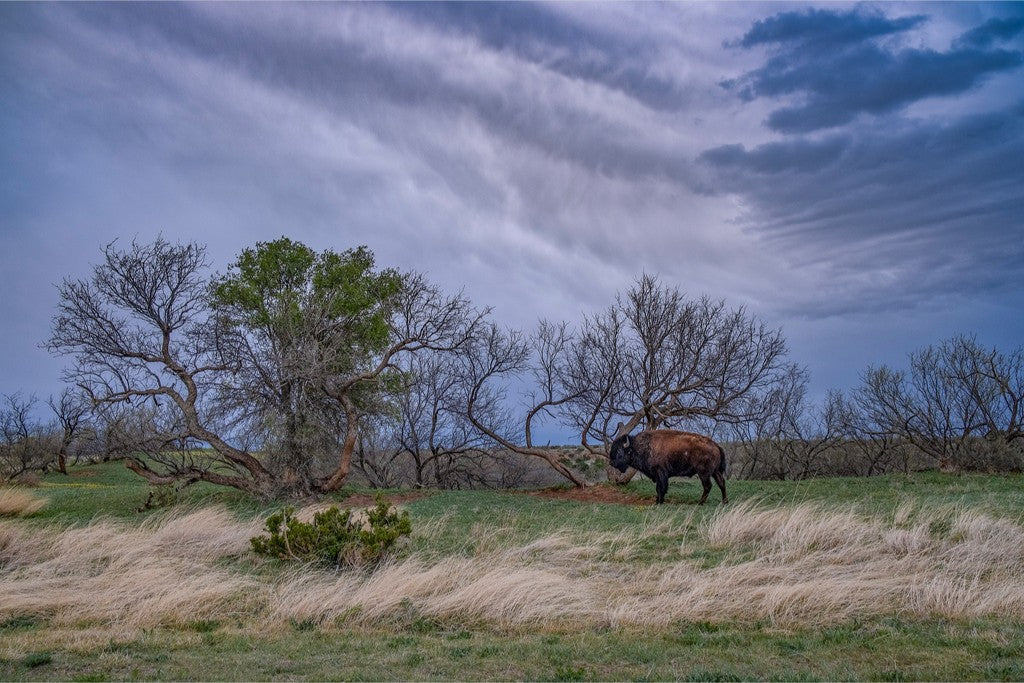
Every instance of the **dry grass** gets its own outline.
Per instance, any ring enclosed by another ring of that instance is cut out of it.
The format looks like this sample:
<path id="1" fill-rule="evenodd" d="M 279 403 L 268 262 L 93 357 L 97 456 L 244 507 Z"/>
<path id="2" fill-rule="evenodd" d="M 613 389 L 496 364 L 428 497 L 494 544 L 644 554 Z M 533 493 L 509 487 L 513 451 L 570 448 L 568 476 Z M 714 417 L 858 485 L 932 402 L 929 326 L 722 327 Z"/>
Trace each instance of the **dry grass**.
<path id="1" fill-rule="evenodd" d="M 18 516 L 27 516 L 43 508 L 46 504 L 46 500 L 21 489 L 9 487 L 0 487 L 0 517 L 7 516 L 11 517 Z"/>
<path id="2" fill-rule="evenodd" d="M 897 509 L 889 521 L 860 515 L 854 510 L 808 505 L 775 509 L 744 503 L 721 510 L 699 527 L 689 518 L 670 520 L 652 518 L 648 523 L 607 533 L 566 529 L 510 548 L 508 529 L 494 527 L 465 553 L 444 557 L 411 556 L 366 572 L 329 573 L 302 567 L 280 572 L 249 555 L 249 538 L 260 531 L 261 521 L 241 523 L 219 507 L 166 516 L 133 529 L 101 520 L 82 528 L 32 533 L 11 523 L 0 528 L 0 619 L 22 614 L 46 618 L 54 628 L 108 629 L 116 632 L 160 625 L 184 625 L 199 620 L 238 621 L 254 627 L 280 628 L 296 622 L 377 624 L 414 618 L 467 620 L 514 626 L 527 624 L 555 628 L 601 625 L 663 626 L 679 620 L 740 621 L 770 620 L 780 624 L 813 626 L 878 615 L 967 618 L 989 615 L 1024 617 L 1024 526 L 961 509 Z M 668 561 L 637 563 L 638 547 L 652 534 L 679 540 L 678 551 Z M 443 534 L 443 522 L 425 523 L 415 534 Z"/>

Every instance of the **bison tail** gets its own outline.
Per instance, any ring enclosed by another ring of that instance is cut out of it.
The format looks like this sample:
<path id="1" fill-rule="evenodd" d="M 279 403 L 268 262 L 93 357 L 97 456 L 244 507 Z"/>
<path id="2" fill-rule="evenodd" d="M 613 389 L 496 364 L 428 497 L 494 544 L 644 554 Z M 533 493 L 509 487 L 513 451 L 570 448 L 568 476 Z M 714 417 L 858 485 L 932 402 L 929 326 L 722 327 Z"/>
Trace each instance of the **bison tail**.
<path id="1" fill-rule="evenodd" d="M 718 469 L 726 477 L 728 473 L 727 470 L 728 469 L 726 456 L 724 450 L 719 444 L 718 448 L 720 455 L 720 461 Z"/>

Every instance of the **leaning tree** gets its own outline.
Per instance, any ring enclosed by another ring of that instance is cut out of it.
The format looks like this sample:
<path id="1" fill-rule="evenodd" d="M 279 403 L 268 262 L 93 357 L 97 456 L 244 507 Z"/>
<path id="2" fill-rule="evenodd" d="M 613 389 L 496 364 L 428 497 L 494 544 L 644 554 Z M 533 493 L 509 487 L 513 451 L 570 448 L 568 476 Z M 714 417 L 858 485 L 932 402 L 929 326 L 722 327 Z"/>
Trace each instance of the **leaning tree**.
<path id="1" fill-rule="evenodd" d="M 147 422 L 154 428 L 145 441 L 157 457 L 180 444 L 209 444 L 213 454 L 194 455 L 191 448 L 178 448 L 180 457 L 147 458 L 136 452 L 128 456 L 126 466 L 155 484 L 204 481 L 231 486 L 259 495 L 270 495 L 274 489 L 273 477 L 256 456 L 233 445 L 222 433 L 210 400 L 213 386 L 236 367 L 222 358 L 220 329 L 212 324 L 208 303 L 207 257 L 205 247 L 197 243 L 173 244 L 160 237 L 150 244 L 133 243 L 125 249 L 112 242 L 103 249 L 103 258 L 87 279 L 65 279 L 58 288 L 60 300 L 47 347 L 52 351 L 72 357 L 72 363 L 65 371 L 65 379 L 81 388 L 97 408 L 120 403 L 149 406 L 164 419 Z"/>

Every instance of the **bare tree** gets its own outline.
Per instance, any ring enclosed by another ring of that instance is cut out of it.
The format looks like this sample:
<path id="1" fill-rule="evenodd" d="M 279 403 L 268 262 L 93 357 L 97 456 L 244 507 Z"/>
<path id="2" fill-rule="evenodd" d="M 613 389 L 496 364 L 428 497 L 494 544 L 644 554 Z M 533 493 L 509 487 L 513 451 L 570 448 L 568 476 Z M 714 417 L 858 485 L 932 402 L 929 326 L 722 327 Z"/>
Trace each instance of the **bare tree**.
<path id="1" fill-rule="evenodd" d="M 465 390 L 465 413 L 470 423 L 498 447 L 520 455 L 541 459 L 576 487 L 586 486 L 586 479 L 566 466 L 560 450 L 536 445 L 533 438 L 536 421 L 568 403 L 576 395 L 568 389 L 566 369 L 570 337 L 567 326 L 541 322 L 532 338 L 514 330 L 506 331 L 491 323 L 485 325 L 460 351 L 461 375 Z M 535 387 L 518 428 L 510 428 L 512 421 L 505 409 L 507 402 L 506 389 L 509 382 L 520 380 L 527 374 L 532 375 Z"/>
<path id="2" fill-rule="evenodd" d="M 79 392 L 69 388 L 64 389 L 57 399 L 52 397 L 48 400 L 48 404 L 53 412 L 60 427 L 61 437 L 58 450 L 56 455 L 58 470 L 63 474 L 67 474 L 67 460 L 76 442 L 82 438 L 84 434 L 89 432 L 88 416 L 90 412 L 90 406 L 88 400 Z"/>
<path id="3" fill-rule="evenodd" d="M 235 369 L 218 355 L 220 327 L 209 325 L 205 248 L 195 243 L 174 245 L 160 238 L 146 246 L 134 242 L 124 251 L 111 242 L 103 251 L 104 258 L 88 280 L 66 280 L 58 287 L 60 301 L 48 346 L 51 351 L 73 357 L 73 365 L 65 371 L 66 379 L 80 387 L 95 404 L 153 402 L 161 410 L 172 410 L 176 418 L 161 423 L 170 430 L 163 437 L 167 443 L 190 440 L 212 446 L 216 456 L 203 462 L 184 459 L 158 463 L 141 457 L 129 458 L 127 466 L 153 483 L 193 479 L 231 486 L 259 495 L 268 495 L 274 486 L 270 474 L 256 457 L 232 445 L 216 431 L 208 413 L 206 400 L 218 374 Z"/>
<path id="4" fill-rule="evenodd" d="M 470 423 L 462 409 L 464 399 L 455 361 L 450 353 L 427 352 L 408 356 L 402 363 L 402 373 L 407 381 L 395 400 L 400 415 L 393 433 L 394 453 L 407 457 L 413 464 L 415 486 L 421 487 L 433 484 L 442 488 L 459 488 L 464 484 L 482 484 L 487 481 L 485 461 L 488 457 L 488 440 Z"/>
<path id="5" fill-rule="evenodd" d="M 835 403 L 831 396 L 823 408 L 811 405 L 806 396 L 808 378 L 805 370 L 790 364 L 769 390 L 748 396 L 744 412 L 749 415 L 748 419 L 727 423 L 726 434 L 740 448 L 736 458 L 736 473 L 740 478 L 801 479 L 826 473 L 828 452 L 835 446 L 840 437 Z"/>
<path id="6" fill-rule="evenodd" d="M 732 310 L 706 296 L 692 301 L 676 288 L 663 285 L 655 277 L 646 275 L 604 312 L 584 319 L 583 327 L 570 353 L 567 394 L 572 396 L 565 417 L 580 432 L 582 444 L 593 452 L 602 452 L 590 442 L 605 446 L 617 434 L 612 425 L 622 424 L 623 434 L 641 425 L 645 428 L 689 428 L 706 423 L 742 423 L 759 417 L 765 405 L 752 398 L 769 392 L 788 370 L 784 361 L 786 345 L 780 331 L 770 329 L 741 308 Z"/>
<path id="7" fill-rule="evenodd" d="M 1009 354 L 981 347 L 972 337 L 955 337 L 936 346 L 929 346 L 909 354 L 909 372 L 900 371 L 884 366 L 868 368 L 857 391 L 858 402 L 870 422 L 879 426 L 888 434 L 906 441 L 933 463 L 945 468 L 984 466 L 987 451 L 994 445 L 1012 446 L 1021 436 L 1021 411 L 1024 394 L 1024 354 L 1021 349 Z"/>
<path id="8" fill-rule="evenodd" d="M 10 481 L 31 472 L 45 471 L 55 460 L 59 441 L 51 430 L 34 416 L 38 402 L 34 397 L 23 398 L 20 394 L 3 395 L 0 407 L 0 481 Z"/>
<path id="9" fill-rule="evenodd" d="M 336 467 L 320 484 L 322 491 L 332 491 L 342 486 L 348 477 L 359 431 L 359 420 L 364 411 L 360 407 L 360 394 L 388 381 L 403 370 L 399 362 L 406 355 L 424 351 L 453 352 L 462 348 L 472 339 L 488 311 L 475 310 L 462 294 L 447 296 L 428 283 L 422 275 L 411 273 L 403 276 L 401 287 L 392 300 L 393 314 L 385 320 L 387 343 L 379 351 L 363 353 L 345 367 L 339 368 L 335 360 L 342 352 L 351 356 L 352 352 L 343 336 L 332 336 L 328 328 L 321 337 L 329 342 L 319 348 L 315 367 L 319 375 L 323 392 L 342 407 L 346 420 L 346 432 Z"/>
<path id="10" fill-rule="evenodd" d="M 841 473 L 836 471 L 837 462 L 841 454 L 842 430 L 839 412 L 839 404 L 833 394 L 820 405 L 811 405 L 804 394 L 798 397 L 791 410 L 786 413 L 778 444 L 782 461 L 788 465 L 789 477 L 793 479 L 805 479 L 821 476 L 834 476 Z"/>
<path id="11" fill-rule="evenodd" d="M 976 407 L 986 437 L 1003 439 L 1007 444 L 1024 439 L 1024 346 L 1009 353 L 981 346 L 974 337 L 960 336 L 943 343 L 943 363 L 951 380 L 962 387 Z"/>
<path id="12" fill-rule="evenodd" d="M 893 471 L 909 472 L 911 465 L 911 450 L 901 437 L 875 420 L 880 416 L 870 408 L 871 397 L 861 386 L 848 394 L 836 392 L 830 395 L 843 440 L 841 445 L 852 468 L 851 474 L 859 476 L 871 476 Z"/>

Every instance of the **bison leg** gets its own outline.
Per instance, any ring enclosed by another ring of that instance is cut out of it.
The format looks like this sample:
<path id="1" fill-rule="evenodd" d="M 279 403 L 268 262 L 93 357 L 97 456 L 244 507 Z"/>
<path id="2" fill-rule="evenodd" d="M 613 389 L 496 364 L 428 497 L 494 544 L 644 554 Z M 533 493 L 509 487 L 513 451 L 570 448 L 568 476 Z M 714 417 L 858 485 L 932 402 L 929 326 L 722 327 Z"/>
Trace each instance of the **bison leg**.
<path id="1" fill-rule="evenodd" d="M 668 490 L 668 482 L 669 478 L 666 472 L 657 472 L 655 479 L 657 497 L 656 504 L 663 504 Z"/>
<path id="2" fill-rule="evenodd" d="M 721 471 L 716 471 L 713 473 L 714 479 L 721 491 L 722 495 L 722 503 L 728 503 L 728 499 L 726 493 L 725 478 Z"/>
<path id="3" fill-rule="evenodd" d="M 706 474 L 701 473 L 699 475 L 703 488 L 703 494 L 698 503 L 698 505 L 703 505 L 707 498 L 712 487 L 711 478 Z"/>

